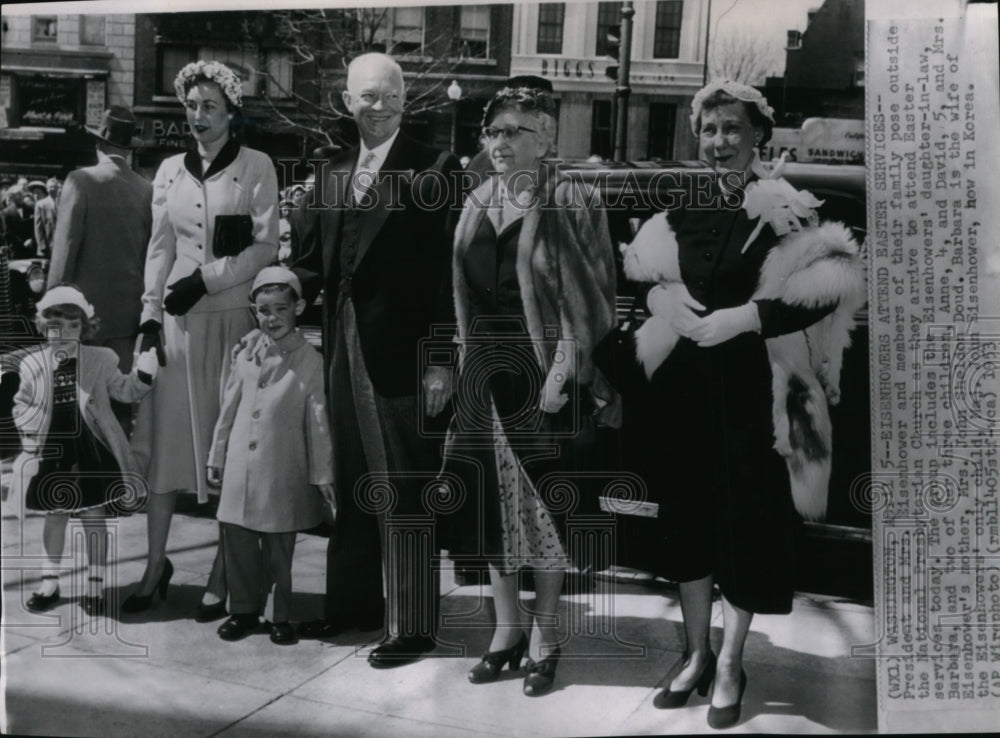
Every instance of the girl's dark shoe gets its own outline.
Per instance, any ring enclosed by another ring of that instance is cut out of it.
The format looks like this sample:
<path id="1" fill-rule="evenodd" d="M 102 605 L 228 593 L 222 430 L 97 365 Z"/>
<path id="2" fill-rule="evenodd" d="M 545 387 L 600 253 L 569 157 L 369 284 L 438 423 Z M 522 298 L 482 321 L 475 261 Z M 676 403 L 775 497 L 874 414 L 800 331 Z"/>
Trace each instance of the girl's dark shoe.
<path id="1" fill-rule="evenodd" d="M 475 684 L 491 682 L 497 679 L 505 664 L 508 664 L 511 671 L 515 671 L 519 669 L 524 654 L 528 647 L 528 641 L 526 635 L 522 632 L 520 638 L 515 645 L 510 648 L 486 653 L 482 657 L 482 661 L 469 671 L 468 676 L 469 681 Z"/>
<path id="2" fill-rule="evenodd" d="M 56 605 L 60 599 L 60 590 L 58 584 L 52 593 L 48 595 L 33 593 L 24 606 L 30 611 L 38 613 L 46 612 Z M 54 575 L 43 575 L 41 579 L 54 579 L 58 581 L 58 576 Z"/>
<path id="3" fill-rule="evenodd" d="M 739 692 L 737 701 L 734 704 L 719 708 L 714 706 L 710 706 L 707 717 L 707 722 L 710 727 L 714 729 L 723 729 L 731 727 L 737 724 L 740 719 L 742 701 L 747 684 L 747 678 L 745 673 L 741 668 Z"/>
<path id="4" fill-rule="evenodd" d="M 653 703 L 658 709 L 674 709 L 682 707 L 687 703 L 692 692 L 697 689 L 699 695 L 704 697 L 708 694 L 710 686 L 715 676 L 717 661 L 714 653 L 710 651 L 701 675 L 693 686 L 685 690 L 673 691 L 668 687 L 655 696 Z"/>
<path id="5" fill-rule="evenodd" d="M 217 632 L 220 638 L 227 641 L 237 641 L 256 631 L 259 626 L 259 618 L 257 614 L 236 614 L 232 615 L 218 628 Z"/>
<path id="6" fill-rule="evenodd" d="M 174 569 L 168 557 L 165 561 L 163 570 L 154 590 L 149 595 L 138 595 L 136 592 L 131 595 L 121 604 L 121 611 L 132 613 L 141 612 L 149 609 L 151 605 L 154 594 L 159 594 L 160 600 L 165 600 L 168 586 L 174 572 Z"/>
<path id="7" fill-rule="evenodd" d="M 534 662 L 529 656 L 525 668 L 528 673 L 524 680 L 523 687 L 523 693 L 528 696 L 538 696 L 548 693 L 552 688 L 561 651 L 560 647 L 556 646 L 550 655 L 538 662 Z"/>
<path id="8" fill-rule="evenodd" d="M 228 614 L 225 601 L 223 600 L 210 605 L 200 602 L 196 610 L 195 621 L 201 623 L 212 622 L 227 616 Z"/>

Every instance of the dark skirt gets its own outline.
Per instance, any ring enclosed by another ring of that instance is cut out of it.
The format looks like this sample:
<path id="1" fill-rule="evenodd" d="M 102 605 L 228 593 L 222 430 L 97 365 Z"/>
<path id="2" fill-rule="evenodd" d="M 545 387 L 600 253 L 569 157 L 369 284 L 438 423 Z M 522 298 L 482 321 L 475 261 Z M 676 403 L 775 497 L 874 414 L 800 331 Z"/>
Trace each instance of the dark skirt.
<path id="1" fill-rule="evenodd" d="M 25 508 L 34 511 L 70 513 L 103 506 L 129 496 L 129 490 L 123 479 L 119 465 L 111 452 L 89 429 L 74 404 L 58 405 L 53 409 L 53 418 L 42 454 L 38 473 L 31 479 L 25 494 Z"/>
<path id="2" fill-rule="evenodd" d="M 586 474 L 597 457 L 592 411 L 585 401 L 589 394 L 569 383 L 565 388 L 570 399 L 559 413 L 544 413 L 539 409 L 540 394 L 545 378 L 535 359 L 530 341 L 518 341 L 510 335 L 482 336 L 468 343 L 463 372 L 456 385 L 454 428 L 459 429 L 445 468 L 461 477 L 467 494 L 460 511 L 451 519 L 451 554 L 460 554 L 465 562 L 491 563 L 504 570 L 502 532 L 501 495 L 497 473 L 491 407 L 495 408 L 510 447 L 556 526 L 560 539 L 558 547 L 569 555 L 573 564 L 582 570 L 602 566 L 586 543 L 586 518 L 598 512 L 597 491 Z"/>
<path id="3" fill-rule="evenodd" d="M 662 432 L 656 435 L 662 446 L 649 454 L 658 463 L 646 465 L 646 479 L 658 491 L 661 501 L 660 515 L 665 535 L 663 574 L 677 581 L 690 581 L 711 575 L 726 598 L 738 607 L 757 613 L 788 613 L 791 609 L 794 574 L 793 542 L 799 521 L 793 507 L 785 461 L 773 448 L 771 373 L 764 341 L 757 335 L 747 334 L 718 346 L 704 349 L 683 338 L 653 377 Z"/>

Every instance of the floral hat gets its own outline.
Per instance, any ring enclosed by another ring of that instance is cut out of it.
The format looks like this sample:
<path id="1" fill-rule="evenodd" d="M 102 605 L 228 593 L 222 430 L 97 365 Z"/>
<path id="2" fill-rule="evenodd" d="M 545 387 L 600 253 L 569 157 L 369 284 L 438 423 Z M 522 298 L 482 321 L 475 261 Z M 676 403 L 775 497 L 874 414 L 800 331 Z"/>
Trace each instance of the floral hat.
<path id="1" fill-rule="evenodd" d="M 174 81 L 175 92 L 179 100 L 184 103 L 186 99 L 186 91 L 199 79 L 207 79 L 218 84 L 229 102 L 236 107 L 242 107 L 242 84 L 238 75 L 226 65 L 216 61 L 207 61 L 199 60 L 185 65 L 178 73 Z"/>
<path id="2" fill-rule="evenodd" d="M 703 105 L 705 100 L 714 93 L 721 90 L 738 100 L 754 105 L 767 120 L 773 125 L 775 121 L 773 108 L 767 104 L 766 98 L 757 90 L 751 87 L 726 78 L 721 78 L 711 82 L 696 93 L 691 104 L 692 110 L 690 121 L 692 132 L 697 136 L 699 132 L 697 128 Z"/>

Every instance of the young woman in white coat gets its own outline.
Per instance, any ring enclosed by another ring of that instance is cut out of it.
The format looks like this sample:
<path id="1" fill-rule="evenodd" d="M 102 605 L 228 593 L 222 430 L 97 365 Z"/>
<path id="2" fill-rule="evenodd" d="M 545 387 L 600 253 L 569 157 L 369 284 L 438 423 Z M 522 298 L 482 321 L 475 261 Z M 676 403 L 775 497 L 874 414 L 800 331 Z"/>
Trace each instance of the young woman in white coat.
<path id="1" fill-rule="evenodd" d="M 146 570 L 135 592 L 123 603 L 123 609 L 134 613 L 148 608 L 156 591 L 164 599 L 173 568 L 166 556 L 166 544 L 177 494 L 181 490 L 196 491 L 199 502 L 207 502 L 206 464 L 232 346 L 255 325 L 245 300 L 251 281 L 260 269 L 276 260 L 278 243 L 278 189 L 274 166 L 264 153 L 241 146 L 233 134 L 233 122 L 240 119 L 241 82 L 234 72 L 221 63 L 199 61 L 186 65 L 175 78 L 175 91 L 185 107 L 187 118 L 197 149 L 164 160 L 154 180 L 153 227 L 146 261 L 142 319 L 142 348 L 156 346 L 165 365 L 156 388 L 140 408 L 132 444 L 137 457 L 145 464 L 151 494 L 147 509 L 148 555 Z M 226 587 L 221 554 L 217 554 L 196 619 L 205 622 L 225 616 Z"/>

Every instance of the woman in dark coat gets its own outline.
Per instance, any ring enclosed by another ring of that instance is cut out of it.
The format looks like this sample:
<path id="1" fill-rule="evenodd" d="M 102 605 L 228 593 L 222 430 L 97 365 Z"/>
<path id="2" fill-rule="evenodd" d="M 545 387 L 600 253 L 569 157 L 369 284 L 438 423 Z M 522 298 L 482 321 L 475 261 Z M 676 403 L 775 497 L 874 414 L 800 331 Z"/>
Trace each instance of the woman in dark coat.
<path id="1" fill-rule="evenodd" d="M 593 192 L 547 171 L 541 160 L 553 147 L 555 136 L 554 102 L 545 91 L 522 87 L 501 89 L 487 106 L 484 116 L 484 142 L 498 176 L 470 193 L 456 229 L 453 268 L 461 359 L 455 398 L 457 437 L 451 437 L 450 451 L 475 458 L 480 472 L 470 495 L 481 504 L 482 553 L 488 558 L 497 625 L 488 652 L 468 676 L 473 683 L 494 681 L 505 663 L 516 669 L 527 649 L 529 657 L 523 692 L 533 697 L 551 689 L 560 653 L 557 611 L 566 568 L 570 562 L 562 523 L 582 499 L 563 485 L 545 485 L 546 473 L 569 471 L 571 476 L 589 453 L 581 430 L 598 421 L 615 423 L 616 396 L 595 370 L 589 356 L 595 343 L 609 331 L 614 321 L 614 261 L 605 215 Z M 533 569 L 536 597 L 532 608 L 530 650 L 523 628 L 516 573 L 519 568 Z"/>
<path id="2" fill-rule="evenodd" d="M 780 180 L 768 179 L 755 150 L 771 136 L 773 113 L 757 90 L 727 80 L 710 84 L 693 99 L 692 129 L 699 138 L 701 158 L 716 170 L 715 207 L 677 209 L 651 218 L 625 252 L 626 273 L 646 275 L 646 281 L 657 281 L 645 297 L 651 316 L 645 345 L 640 341 L 639 356 L 659 355 L 652 380 L 664 434 L 657 437 L 656 458 L 665 495 L 665 573 L 679 583 L 687 646 L 683 666 L 654 702 L 660 708 L 682 707 L 696 687 L 703 696 L 715 679 L 708 722 L 714 729 L 736 724 L 747 679 L 742 669 L 743 648 L 754 613 L 790 613 L 793 587 L 793 538 L 798 520 L 791 496 L 786 461 L 775 449 L 775 430 L 786 403 L 772 403 L 772 365 L 764 339 L 801 331 L 845 307 L 852 313 L 863 288 L 855 246 L 848 238 L 831 246 L 805 235 L 817 222 L 815 199 Z M 767 282 L 773 254 L 805 244 L 820 255 L 803 263 L 832 270 L 833 278 L 820 271 L 799 271 L 808 285 L 804 299 L 760 298 L 759 285 Z M 708 641 L 714 583 L 721 589 L 724 620 L 723 642 L 717 660 Z M 799 245 L 785 246 L 780 237 L 793 231 Z"/>

